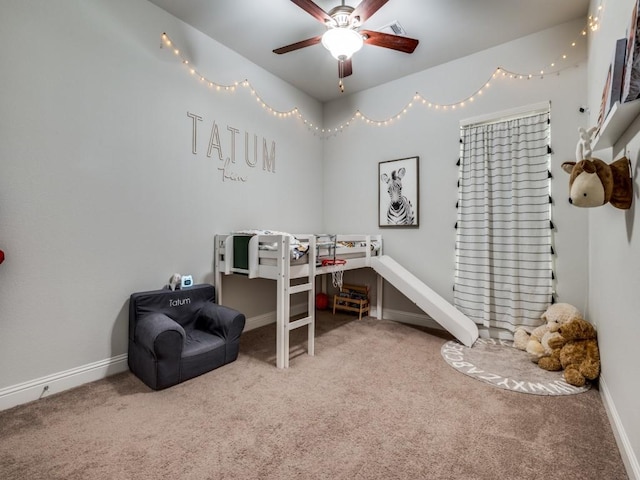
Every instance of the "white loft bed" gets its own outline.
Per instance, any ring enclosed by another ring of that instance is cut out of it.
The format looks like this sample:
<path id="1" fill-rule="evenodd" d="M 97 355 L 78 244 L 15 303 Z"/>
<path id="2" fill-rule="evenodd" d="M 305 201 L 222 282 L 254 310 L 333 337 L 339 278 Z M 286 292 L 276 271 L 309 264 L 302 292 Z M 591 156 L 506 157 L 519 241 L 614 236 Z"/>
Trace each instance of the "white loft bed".
<path id="1" fill-rule="evenodd" d="M 250 278 L 262 278 L 277 280 L 277 316 L 276 367 L 281 368 L 289 368 L 289 331 L 308 325 L 308 355 L 314 355 L 315 328 L 315 276 L 329 274 L 337 270 L 349 270 L 371 266 L 371 259 L 382 255 L 382 235 L 337 235 L 317 234 L 292 235 L 280 232 L 248 231 L 215 236 L 214 259 L 215 280 L 219 302 L 222 303 L 222 276 L 232 274 L 246 275 Z M 294 321 L 290 321 L 290 296 L 302 292 L 308 292 L 307 316 Z M 344 266 L 322 265 L 322 260 L 335 258 L 346 260 Z M 306 278 L 306 282 L 291 284 L 291 280 Z M 378 295 L 378 307 L 377 312 L 381 312 L 381 295 Z M 382 279 L 378 277 L 378 288 L 380 292 Z"/>

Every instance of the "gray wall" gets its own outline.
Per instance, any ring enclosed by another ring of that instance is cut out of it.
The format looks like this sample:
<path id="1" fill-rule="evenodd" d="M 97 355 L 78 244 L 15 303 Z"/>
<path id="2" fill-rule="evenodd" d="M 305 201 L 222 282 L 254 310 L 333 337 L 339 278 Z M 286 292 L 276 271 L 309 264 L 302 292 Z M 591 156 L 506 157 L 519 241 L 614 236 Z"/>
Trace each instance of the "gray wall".
<path id="1" fill-rule="evenodd" d="M 608 205 L 589 210 L 589 286 L 588 291 L 589 319 L 597 324 L 602 362 L 601 391 L 608 401 L 610 417 L 620 433 L 618 437 L 619 444 L 624 446 L 623 458 L 635 477 L 640 479 L 640 411 L 637 400 L 640 395 L 640 378 L 632 373 L 640 363 L 637 354 L 637 341 L 640 337 L 640 297 L 638 293 L 640 286 L 640 210 L 637 203 L 639 198 L 638 167 L 640 159 L 640 120 L 636 119 L 613 147 L 595 152 L 596 156 L 608 162 L 616 160 L 625 155 L 631 160 L 634 180 L 634 203 L 629 211 L 618 210 Z M 607 2 L 600 29 L 593 35 L 589 50 L 589 74 L 588 91 L 592 125 L 597 122 L 601 96 L 607 72 L 617 39 L 626 37 L 635 0 L 626 0 L 615 2 Z M 591 10 L 595 12 L 599 2 L 592 1 Z"/>
<path id="2" fill-rule="evenodd" d="M 277 109 L 288 110 L 297 106 L 312 123 L 322 123 L 321 104 L 144 0 L 67 0 L 63 2 L 0 0 L 0 61 L 3 65 L 0 86 L 0 246 L 7 256 L 0 268 L 0 390 L 127 353 L 128 296 L 133 292 L 161 288 L 173 272 L 193 274 L 195 282 L 213 282 L 213 235 L 243 228 L 268 228 L 289 231 L 315 231 L 322 221 L 312 213 L 322 211 L 322 141 L 296 117 L 278 118 L 261 107 L 248 89 L 240 87 L 233 93 L 210 89 L 188 71 L 170 49 L 160 48 L 161 34 L 166 31 L 205 77 L 225 85 L 248 78 L 266 102 Z M 223 181 L 220 169 L 232 150 L 229 127 L 237 129 L 235 173 L 246 177 L 246 182 Z M 244 131 L 259 137 L 258 166 L 250 168 L 244 158 Z M 262 170 L 262 139 L 276 143 L 275 173 Z M 248 314 L 273 310 L 273 295 L 263 294 L 259 284 Z M 206 156 L 214 120 L 218 128 L 222 163 L 215 148 Z M 196 155 L 192 153 L 192 120 L 187 111 L 200 115 Z"/>
<path id="3" fill-rule="evenodd" d="M 325 141 L 325 225 L 329 231 L 348 232 L 381 232 L 384 236 L 384 250 L 446 299 L 451 301 L 455 264 L 454 254 L 459 145 L 459 125 L 461 120 L 502 112 L 527 105 L 551 101 L 552 170 L 553 220 L 557 228 L 554 232 L 556 249 L 557 300 L 574 304 L 582 309 L 585 304 L 587 265 L 587 212 L 572 208 L 567 201 L 568 176 L 560 168 L 561 163 L 574 158 L 578 127 L 587 124 L 588 118 L 577 111 L 586 101 L 586 39 L 578 43 L 564 63 L 567 68 L 560 73 L 527 80 L 518 80 L 501 77 L 490 79 L 498 65 L 518 73 L 538 72 L 541 65 L 547 65 L 569 47 L 583 26 L 583 21 L 576 21 L 445 64 L 325 105 L 325 126 L 337 125 L 352 117 L 356 109 L 374 119 L 385 119 L 394 115 L 410 102 L 414 103 L 400 119 L 380 128 L 358 120 Z M 416 155 L 420 156 L 420 229 L 378 229 L 378 162 Z M 446 104 L 456 103 L 475 93 L 489 78 L 491 85 L 463 107 L 435 110 L 412 100 L 416 91 L 433 103 Z M 404 311 L 406 303 L 392 291 L 386 307 Z M 347 216 L 346 211 L 360 213 Z"/>
<path id="4" fill-rule="evenodd" d="M 632 1 L 609 2 L 602 30 L 592 37 L 587 78 L 585 43 L 570 48 L 583 25 L 576 21 L 334 102 L 324 106 L 143 0 L 69 0 L 64 2 L 0 0 L 0 60 L 3 65 L 0 98 L 0 246 L 8 256 L 0 268 L 0 396 L 65 372 L 126 354 L 127 299 L 131 292 L 161 287 L 172 272 L 191 273 L 197 282 L 212 282 L 213 235 L 241 228 L 268 228 L 296 232 L 333 231 L 343 233 L 383 233 L 386 252 L 449 300 L 452 296 L 459 121 L 544 101 L 552 101 L 552 183 L 557 261 L 557 299 L 580 306 L 598 326 L 603 360 L 603 384 L 616 429 L 637 467 L 640 427 L 634 401 L 640 390 L 637 380 L 625 374 L 635 366 L 632 341 L 638 336 L 636 289 L 639 285 L 636 209 L 624 214 L 608 206 L 586 212 L 566 204 L 567 178 L 558 166 L 574 157 L 577 127 L 590 125 L 590 119 L 576 110 L 587 101 L 596 113 L 605 69 L 610 57 L 611 40 L 623 35 Z M 268 104 L 283 111 L 296 106 L 312 123 L 331 128 L 350 119 L 357 109 L 376 119 L 395 116 L 417 91 L 439 104 L 456 102 L 480 88 L 499 64 L 516 72 L 535 72 L 567 51 L 571 54 L 562 73 L 531 80 L 498 79 L 474 102 L 454 111 L 434 112 L 418 104 L 388 127 L 374 127 L 358 121 L 323 142 L 294 117 L 279 119 L 261 108 L 245 87 L 232 93 L 211 91 L 185 69 L 168 48 L 159 49 L 161 32 L 167 32 L 207 78 L 227 85 L 248 78 Z M 378 162 L 415 155 L 421 157 L 421 227 L 412 231 L 377 228 Z M 231 306 L 242 306 L 251 317 L 274 310 L 273 283 L 234 278 L 225 282 Z M 276 143 L 276 173 L 250 167 L 244 162 L 244 131 Z M 223 157 L 232 156 L 229 127 L 239 130 L 234 172 L 246 177 L 246 182 L 223 181 L 216 149 L 210 158 L 205 152 L 214 120 L 219 129 Z M 636 123 L 613 150 L 604 153 L 613 159 L 626 150 L 636 166 L 640 155 L 640 124 Z M 417 317 L 421 312 L 388 287 L 385 308 Z M 187 111 L 203 116 L 198 133 L 198 154 L 192 154 L 192 125 Z M 359 279 L 376 284 L 371 274 L 359 271 Z M 252 288 L 251 303 L 246 303 L 247 287 Z"/>

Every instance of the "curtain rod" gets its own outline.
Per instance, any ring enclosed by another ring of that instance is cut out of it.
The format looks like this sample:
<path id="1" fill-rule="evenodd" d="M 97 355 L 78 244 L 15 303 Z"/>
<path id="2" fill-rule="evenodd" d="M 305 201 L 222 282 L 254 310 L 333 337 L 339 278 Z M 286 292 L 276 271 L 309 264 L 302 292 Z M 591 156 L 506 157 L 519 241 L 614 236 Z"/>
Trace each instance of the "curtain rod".
<path id="1" fill-rule="evenodd" d="M 551 105 L 551 101 L 547 101 L 502 111 L 461 120 L 460 123 L 460 128 L 483 125 L 487 125 L 524 117 L 531 116 L 550 111 Z"/>

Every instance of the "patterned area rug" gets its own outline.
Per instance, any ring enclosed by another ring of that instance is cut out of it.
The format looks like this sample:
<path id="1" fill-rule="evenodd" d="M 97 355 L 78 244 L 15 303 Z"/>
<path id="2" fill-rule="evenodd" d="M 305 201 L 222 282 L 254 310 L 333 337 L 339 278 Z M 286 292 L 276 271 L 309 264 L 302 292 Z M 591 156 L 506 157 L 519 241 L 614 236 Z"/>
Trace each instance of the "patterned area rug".
<path id="1" fill-rule="evenodd" d="M 441 351 L 442 356 L 447 363 L 459 372 L 499 388 L 516 392 L 540 395 L 568 395 L 580 393 L 589 390 L 590 384 L 580 387 L 572 386 L 565 382 L 561 372 L 551 372 L 541 369 L 535 363 L 531 362 L 527 353 L 513 347 L 513 341 L 479 338 L 471 348 L 465 346 L 455 341 L 449 341 L 442 346 Z"/>

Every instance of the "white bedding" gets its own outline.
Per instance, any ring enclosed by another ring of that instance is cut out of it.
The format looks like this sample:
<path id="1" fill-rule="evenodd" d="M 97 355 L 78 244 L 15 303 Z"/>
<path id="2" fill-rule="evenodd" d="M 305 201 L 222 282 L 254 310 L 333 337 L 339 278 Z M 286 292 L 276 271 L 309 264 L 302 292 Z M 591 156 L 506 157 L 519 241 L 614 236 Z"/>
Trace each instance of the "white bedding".
<path id="1" fill-rule="evenodd" d="M 290 240 L 291 259 L 297 260 L 304 256 L 308 250 L 308 244 L 300 242 L 294 235 L 287 232 L 276 231 L 272 230 L 252 229 L 246 229 L 233 232 L 231 234 L 246 235 L 277 235 L 288 236 Z M 367 241 L 338 241 L 334 244 L 338 248 L 362 248 L 367 247 Z M 278 245 L 275 241 L 274 243 L 260 243 L 259 248 L 262 250 L 268 250 L 273 251 L 277 250 Z M 380 243 L 376 240 L 372 240 L 369 244 L 372 252 L 378 252 L 380 248 Z M 329 242 L 325 241 L 320 241 L 315 245 L 326 248 L 328 246 L 333 245 L 333 241 Z M 327 234 L 322 234 L 318 237 L 326 238 Z"/>
<path id="2" fill-rule="evenodd" d="M 243 230 L 232 232 L 232 234 L 245 235 L 277 235 L 288 236 L 290 240 L 291 259 L 297 260 L 306 254 L 309 246 L 300 242 L 295 236 L 290 233 L 270 230 L 248 229 L 247 230 Z M 275 242 L 270 244 L 264 243 L 260 243 L 259 248 L 263 250 L 268 250 L 273 251 L 277 250 L 278 244 Z"/>

